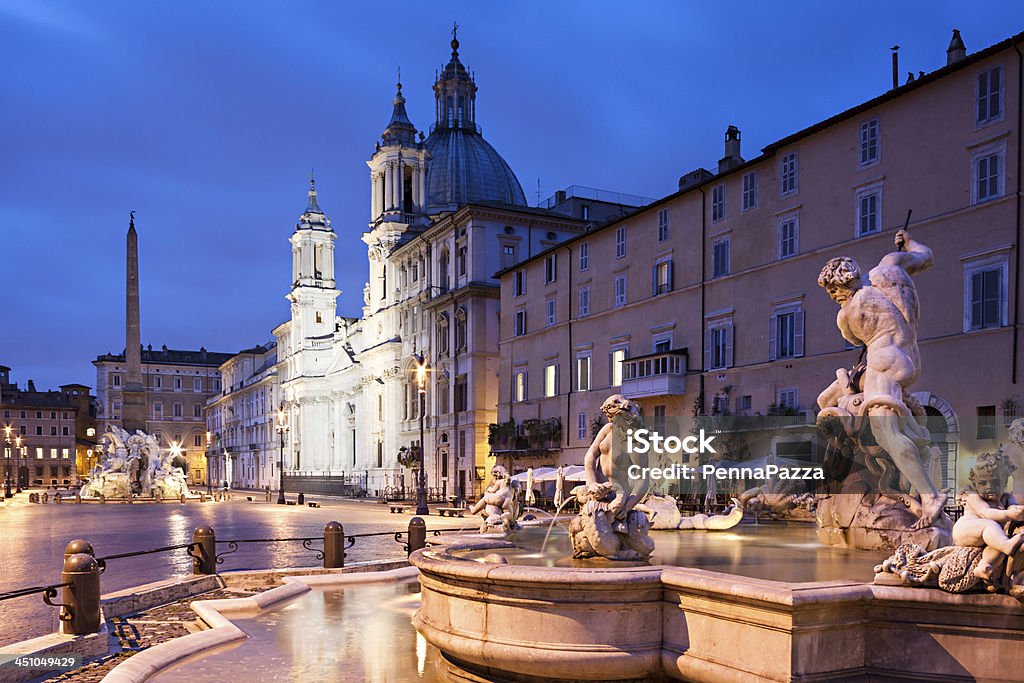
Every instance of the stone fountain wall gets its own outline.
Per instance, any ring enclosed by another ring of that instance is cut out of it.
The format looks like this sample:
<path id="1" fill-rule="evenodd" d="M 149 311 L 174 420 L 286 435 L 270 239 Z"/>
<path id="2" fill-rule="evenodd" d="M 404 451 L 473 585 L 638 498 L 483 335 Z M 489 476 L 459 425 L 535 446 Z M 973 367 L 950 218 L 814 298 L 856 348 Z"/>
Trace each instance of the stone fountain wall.
<path id="1" fill-rule="evenodd" d="M 663 674 L 675 679 L 724 682 L 858 680 L 1024 681 L 1024 609 L 1014 598 L 998 595 L 951 595 L 939 591 L 841 581 L 789 584 L 679 567 L 587 569 L 555 568 L 484 563 L 459 557 L 465 551 L 509 546 L 499 542 L 475 542 L 416 551 L 410 561 L 421 570 L 422 604 L 413 621 L 422 635 L 445 654 L 454 677 L 463 680 L 648 680 Z"/>

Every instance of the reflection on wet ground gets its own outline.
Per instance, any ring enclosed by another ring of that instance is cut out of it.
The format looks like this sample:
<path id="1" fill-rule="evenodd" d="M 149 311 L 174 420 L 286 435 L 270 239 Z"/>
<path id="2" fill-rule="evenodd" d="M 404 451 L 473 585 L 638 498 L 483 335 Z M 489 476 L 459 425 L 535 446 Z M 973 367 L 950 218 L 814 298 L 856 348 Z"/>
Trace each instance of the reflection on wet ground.
<path id="1" fill-rule="evenodd" d="M 439 653 L 415 632 L 411 619 L 419 604 L 419 584 L 414 580 L 399 583 L 358 585 L 339 590 L 313 590 L 282 607 L 253 618 L 235 621 L 250 637 L 246 640 L 186 662 L 151 679 L 158 683 L 209 681 L 365 681 L 369 683 L 431 683 L 445 680 L 434 671 Z"/>

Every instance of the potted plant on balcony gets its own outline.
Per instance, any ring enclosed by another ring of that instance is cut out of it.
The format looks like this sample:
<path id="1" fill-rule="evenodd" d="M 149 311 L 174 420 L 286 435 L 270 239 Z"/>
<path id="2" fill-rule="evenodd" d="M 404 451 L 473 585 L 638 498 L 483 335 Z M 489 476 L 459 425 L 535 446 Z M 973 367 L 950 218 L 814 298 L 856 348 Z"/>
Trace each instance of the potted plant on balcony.
<path id="1" fill-rule="evenodd" d="M 511 419 L 506 422 L 492 423 L 488 425 L 488 443 L 492 450 L 497 451 L 509 450 L 514 444 L 517 435 L 515 421 Z"/>

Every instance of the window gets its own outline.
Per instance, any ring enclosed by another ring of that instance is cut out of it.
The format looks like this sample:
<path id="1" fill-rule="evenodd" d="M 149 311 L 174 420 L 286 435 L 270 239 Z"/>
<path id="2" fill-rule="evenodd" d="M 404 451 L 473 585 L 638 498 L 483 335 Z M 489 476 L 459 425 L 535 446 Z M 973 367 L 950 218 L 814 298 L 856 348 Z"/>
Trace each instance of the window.
<path id="1" fill-rule="evenodd" d="M 57 434 L 57 427 L 55 426 L 51 426 L 50 431 L 50 435 L 52 436 L 56 436 Z"/>
<path id="2" fill-rule="evenodd" d="M 466 375 L 460 375 L 455 379 L 454 392 L 454 407 L 456 412 L 466 411 L 468 404 L 468 384 Z"/>
<path id="3" fill-rule="evenodd" d="M 712 245 L 712 277 L 721 277 L 729 274 L 730 266 L 730 239 L 726 237 L 714 241 Z"/>
<path id="4" fill-rule="evenodd" d="M 590 315 L 590 290 L 589 286 L 581 286 L 578 291 L 578 317 L 585 317 Z"/>
<path id="5" fill-rule="evenodd" d="M 658 241 L 663 242 L 669 240 L 669 209 L 666 208 L 659 211 L 658 216 Z"/>
<path id="6" fill-rule="evenodd" d="M 120 418 L 121 408 L 121 402 L 115 400 L 112 404 L 112 414 L 114 418 Z"/>
<path id="7" fill-rule="evenodd" d="M 159 419 L 161 418 L 163 413 L 162 408 L 162 402 L 155 402 L 153 405 L 154 416 Z"/>
<path id="8" fill-rule="evenodd" d="M 322 312 L 318 311 L 315 314 L 315 319 L 316 323 L 323 323 Z M 180 389 L 180 379 L 176 379 L 175 384 L 176 382 L 176 388 Z"/>
<path id="9" fill-rule="evenodd" d="M 465 276 L 467 273 L 467 246 L 460 246 L 457 251 L 457 276 Z"/>
<path id="10" fill-rule="evenodd" d="M 769 340 L 769 356 L 770 360 L 790 358 L 802 356 L 804 352 L 804 314 L 799 305 L 789 305 L 777 307 L 770 321 Z"/>
<path id="11" fill-rule="evenodd" d="M 547 256 L 545 260 L 545 283 L 551 283 L 557 280 L 557 254 L 554 253 Z"/>
<path id="12" fill-rule="evenodd" d="M 36 426 L 36 435 L 38 436 L 42 436 L 43 434 L 43 427 L 41 426 Z"/>
<path id="13" fill-rule="evenodd" d="M 193 446 L 198 448 L 203 446 L 202 439 L 202 435 L 198 434 L 195 434 L 193 440 Z"/>
<path id="14" fill-rule="evenodd" d="M 508 256 L 515 257 L 515 246 L 506 244 L 502 248 L 502 252 L 504 256 Z M 417 280 L 415 268 L 413 271 L 413 281 Z"/>
<path id="15" fill-rule="evenodd" d="M 972 199 L 975 204 L 984 202 L 1002 196 L 1005 192 L 1005 142 L 994 145 L 989 145 L 976 151 L 972 156 Z"/>
<path id="16" fill-rule="evenodd" d="M 671 351 L 672 341 L 671 337 L 663 337 L 654 341 L 652 348 L 652 352 L 656 354 L 665 353 Z"/>
<path id="17" fill-rule="evenodd" d="M 1005 254 L 979 259 L 965 264 L 965 278 L 964 285 L 965 291 L 964 332 L 1006 325 L 1008 314 L 1008 258 Z"/>
<path id="18" fill-rule="evenodd" d="M 513 296 L 520 296 L 526 293 L 526 270 L 520 270 L 515 272 L 514 277 Z"/>
<path id="19" fill-rule="evenodd" d="M 522 370 L 515 372 L 513 386 L 513 402 L 522 402 L 526 400 L 527 396 L 527 374 L 525 370 Z"/>
<path id="20" fill-rule="evenodd" d="M 618 307 L 626 305 L 627 300 L 626 291 L 626 275 L 619 275 L 615 277 L 614 288 L 615 306 Z"/>
<path id="21" fill-rule="evenodd" d="M 976 123 L 980 125 L 994 121 L 1002 118 L 1003 108 L 1002 104 L 1004 87 L 1002 66 L 998 66 L 980 73 L 977 79 L 977 92 Z"/>
<path id="22" fill-rule="evenodd" d="M 193 379 L 193 391 L 198 392 L 202 392 L 202 379 L 197 377 Z"/>
<path id="23" fill-rule="evenodd" d="M 69 449 L 67 448 L 63 448 L 61 452 L 61 455 L 63 459 L 69 459 L 70 455 Z"/>
<path id="24" fill-rule="evenodd" d="M 587 417 L 585 412 L 580 412 L 577 416 L 577 437 L 584 440 L 588 438 L 587 431 Z"/>
<path id="25" fill-rule="evenodd" d="M 550 327 L 554 325 L 556 321 L 556 302 L 554 299 L 550 299 L 545 302 L 546 316 L 546 326 Z"/>
<path id="26" fill-rule="evenodd" d="M 855 208 L 856 214 L 855 219 L 857 228 L 856 235 L 861 236 L 875 233 L 880 231 L 882 222 L 881 215 L 881 185 L 876 184 L 857 190 L 855 197 Z"/>
<path id="27" fill-rule="evenodd" d="M 62 430 L 62 436 L 69 436 L 69 427 L 63 425 Z"/>
<path id="28" fill-rule="evenodd" d="M 733 320 L 730 316 L 709 321 L 705 334 L 705 368 L 709 370 L 729 368 L 733 366 L 734 333 Z"/>
<path id="29" fill-rule="evenodd" d="M 580 244 L 579 251 L 579 268 L 580 272 L 589 270 L 589 243 L 585 242 Z"/>
<path id="30" fill-rule="evenodd" d="M 456 352 L 467 350 L 467 318 L 464 310 L 460 309 L 456 314 L 455 331 L 455 342 Z"/>
<path id="31" fill-rule="evenodd" d="M 201 418 L 202 414 L 201 404 L 197 403 L 193 403 L 193 409 L 192 413 L 194 418 Z"/>
<path id="32" fill-rule="evenodd" d="M 587 354 L 578 355 L 576 359 L 577 373 L 577 384 L 576 389 L 581 392 L 590 390 L 591 386 L 591 357 L 588 352 Z"/>
<path id="33" fill-rule="evenodd" d="M 544 381 L 544 396 L 549 398 L 558 395 L 558 365 L 555 363 L 551 363 L 545 366 Z"/>
<path id="34" fill-rule="evenodd" d="M 743 411 L 747 411 L 752 409 L 752 395 L 743 395 L 736 398 L 736 408 L 737 412 Z"/>
<path id="35" fill-rule="evenodd" d="M 176 377 L 174 380 L 174 389 L 178 390 L 182 389 L 182 381 L 180 377 Z M 318 311 L 317 316 L 317 322 L 322 322 L 320 318 L 320 314 Z"/>
<path id="36" fill-rule="evenodd" d="M 581 219 L 585 221 L 589 220 L 589 205 L 581 205 Z"/>
<path id="37" fill-rule="evenodd" d="M 616 249 L 616 258 L 619 259 L 626 257 L 626 226 L 621 226 L 616 229 L 615 239 Z"/>
<path id="38" fill-rule="evenodd" d="M 437 341 L 438 353 L 447 354 L 449 350 L 449 334 L 448 317 L 447 313 L 443 313 L 439 316 L 437 330 Z"/>
<path id="39" fill-rule="evenodd" d="M 41 447 L 37 447 L 36 450 L 36 458 L 39 459 L 43 459 L 44 455 L 44 449 Z"/>
<path id="40" fill-rule="evenodd" d="M 113 386 L 121 386 L 121 376 L 117 374 L 113 375 Z"/>
<path id="41" fill-rule="evenodd" d="M 743 177 L 742 210 L 747 211 L 757 208 L 757 175 L 756 171 L 747 172 Z"/>
<path id="42" fill-rule="evenodd" d="M 778 239 L 779 239 L 778 258 L 782 259 L 794 256 L 797 252 L 798 217 L 794 215 L 784 217 L 779 220 Z"/>
<path id="43" fill-rule="evenodd" d="M 158 376 L 157 376 L 153 378 L 153 384 L 154 388 L 162 388 L 162 378 Z"/>
<path id="44" fill-rule="evenodd" d="M 673 288 L 673 263 L 670 259 L 658 263 L 653 267 L 652 280 L 652 296 L 654 296 L 671 291 Z"/>
<path id="45" fill-rule="evenodd" d="M 712 189 L 711 201 L 712 209 L 712 222 L 719 222 L 725 219 L 725 184 L 719 184 Z"/>
<path id="46" fill-rule="evenodd" d="M 525 335 L 527 331 L 526 322 L 526 310 L 519 310 L 515 312 L 514 329 L 514 336 L 520 336 Z"/>
<path id="47" fill-rule="evenodd" d="M 776 403 L 779 408 L 787 410 L 796 410 L 798 407 L 798 394 L 796 388 L 787 388 L 778 390 Z"/>
<path id="48" fill-rule="evenodd" d="M 861 123 L 859 131 L 859 167 L 865 167 L 870 166 L 879 162 L 879 122 L 877 118 Z"/>
<path id="49" fill-rule="evenodd" d="M 976 439 L 994 439 L 996 436 L 996 413 L 995 406 L 979 406 L 977 409 L 977 424 Z"/>
<path id="50" fill-rule="evenodd" d="M 183 416 L 183 408 L 181 403 L 173 403 L 173 417 L 179 418 Z"/>
<path id="51" fill-rule="evenodd" d="M 613 350 L 610 355 L 610 370 L 611 386 L 621 386 L 623 378 L 623 364 L 626 358 L 628 348 L 622 347 Z"/>
<path id="52" fill-rule="evenodd" d="M 797 162 L 797 156 L 796 152 L 791 152 L 782 157 L 780 173 L 780 196 L 786 196 L 796 193 L 798 189 Z"/>

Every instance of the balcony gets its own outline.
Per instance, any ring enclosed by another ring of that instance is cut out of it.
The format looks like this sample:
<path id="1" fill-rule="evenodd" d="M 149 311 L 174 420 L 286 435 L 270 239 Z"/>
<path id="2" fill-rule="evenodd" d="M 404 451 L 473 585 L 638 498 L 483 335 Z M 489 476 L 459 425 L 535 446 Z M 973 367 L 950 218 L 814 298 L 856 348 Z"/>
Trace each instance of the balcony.
<path id="1" fill-rule="evenodd" d="M 685 394 L 686 355 L 684 351 L 678 350 L 652 354 L 624 360 L 621 392 L 623 396 L 629 399 L 659 396 Z"/>

